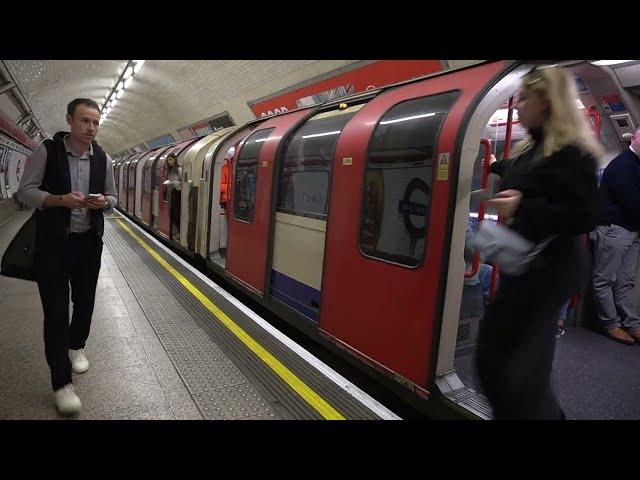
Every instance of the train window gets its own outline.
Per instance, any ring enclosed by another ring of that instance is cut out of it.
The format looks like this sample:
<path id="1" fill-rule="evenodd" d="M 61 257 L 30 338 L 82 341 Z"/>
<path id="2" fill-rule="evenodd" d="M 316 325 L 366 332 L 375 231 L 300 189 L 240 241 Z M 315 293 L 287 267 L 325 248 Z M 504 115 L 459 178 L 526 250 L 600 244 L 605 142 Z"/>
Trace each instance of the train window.
<path id="1" fill-rule="evenodd" d="M 135 183 L 134 185 L 135 179 L 135 165 L 136 164 L 132 163 L 129 166 L 129 175 L 128 186 L 131 191 L 135 188 Z"/>
<path id="2" fill-rule="evenodd" d="M 342 110 L 335 110 L 318 114 L 311 118 L 296 132 L 283 150 L 280 165 L 277 207 L 278 211 L 303 216 L 326 219 L 328 204 L 328 194 L 333 155 L 339 135 L 346 124 L 365 104 L 361 104 Z"/>
<path id="3" fill-rule="evenodd" d="M 261 130 L 254 133 L 247 139 L 241 150 L 237 161 L 235 173 L 234 204 L 234 215 L 236 219 L 248 222 L 252 222 L 255 202 L 255 194 L 257 179 L 259 154 L 264 143 L 275 128 L 270 129 Z"/>
<path id="4" fill-rule="evenodd" d="M 434 167 L 434 156 L 440 129 L 446 115 L 458 96 L 458 92 L 447 92 L 442 94 L 406 101 L 394 106 L 384 115 L 373 134 L 368 147 L 360 225 L 360 248 L 363 255 L 410 267 L 417 267 L 422 262 L 426 243 L 426 227 L 428 223 Z"/>

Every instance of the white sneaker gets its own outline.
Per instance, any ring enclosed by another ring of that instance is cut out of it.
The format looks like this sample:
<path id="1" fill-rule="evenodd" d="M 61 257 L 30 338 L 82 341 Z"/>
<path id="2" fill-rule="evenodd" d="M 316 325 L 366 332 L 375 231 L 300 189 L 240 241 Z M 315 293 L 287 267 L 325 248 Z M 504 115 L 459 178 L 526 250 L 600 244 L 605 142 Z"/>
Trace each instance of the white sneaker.
<path id="1" fill-rule="evenodd" d="M 54 392 L 55 402 L 57 408 L 60 413 L 64 415 L 71 415 L 80 411 L 82 405 L 79 398 L 75 392 L 72 384 L 68 384 Z"/>
<path id="2" fill-rule="evenodd" d="M 83 373 L 87 371 L 89 367 L 89 363 L 84 353 L 83 349 L 74 350 L 70 348 L 69 354 L 72 365 L 72 369 L 74 373 L 79 374 Z"/>

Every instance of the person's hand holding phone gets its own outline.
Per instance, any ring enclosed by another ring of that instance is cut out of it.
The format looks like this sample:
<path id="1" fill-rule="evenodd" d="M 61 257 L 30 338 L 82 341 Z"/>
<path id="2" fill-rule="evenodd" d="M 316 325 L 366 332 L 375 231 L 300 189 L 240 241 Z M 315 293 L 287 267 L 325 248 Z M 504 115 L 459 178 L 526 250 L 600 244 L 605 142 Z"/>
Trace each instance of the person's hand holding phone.
<path id="1" fill-rule="evenodd" d="M 107 201 L 105 197 L 101 194 L 90 194 L 85 197 L 86 204 L 87 208 L 94 209 L 104 209 L 107 205 Z"/>
<path id="2" fill-rule="evenodd" d="M 499 215 L 506 218 L 512 218 L 518 207 L 522 197 L 522 192 L 514 189 L 510 189 L 498 193 L 493 199 L 487 201 L 487 204 L 491 207 L 497 209 Z"/>

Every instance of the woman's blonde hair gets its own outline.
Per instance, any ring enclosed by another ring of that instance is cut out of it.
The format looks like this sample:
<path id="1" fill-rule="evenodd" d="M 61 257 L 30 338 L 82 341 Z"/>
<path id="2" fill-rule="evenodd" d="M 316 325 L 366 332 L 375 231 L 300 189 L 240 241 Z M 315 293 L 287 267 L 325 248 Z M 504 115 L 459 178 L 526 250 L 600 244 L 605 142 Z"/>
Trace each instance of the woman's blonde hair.
<path id="1" fill-rule="evenodd" d="M 548 156 L 568 145 L 575 145 L 585 152 L 593 155 L 598 159 L 603 153 L 602 148 L 592 132 L 587 119 L 578 107 L 576 101 L 578 97 L 574 79 L 570 73 L 563 69 L 555 67 L 548 67 L 534 70 L 523 77 L 522 87 L 528 94 L 535 93 L 549 102 L 549 116 L 543 126 L 544 148 L 543 152 L 544 156 Z M 532 146 L 533 142 L 531 136 L 528 136 L 514 148 L 514 155 L 520 154 Z"/>

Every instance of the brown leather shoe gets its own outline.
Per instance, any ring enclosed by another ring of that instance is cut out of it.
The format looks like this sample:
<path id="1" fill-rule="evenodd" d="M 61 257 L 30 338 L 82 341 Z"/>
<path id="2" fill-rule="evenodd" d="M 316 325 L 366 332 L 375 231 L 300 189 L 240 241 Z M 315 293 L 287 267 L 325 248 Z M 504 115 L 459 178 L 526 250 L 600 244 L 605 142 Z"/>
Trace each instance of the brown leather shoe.
<path id="1" fill-rule="evenodd" d="M 635 329 L 633 330 L 627 330 L 627 334 L 635 340 L 635 342 L 640 344 L 640 329 Z"/>
<path id="2" fill-rule="evenodd" d="M 615 328 L 611 328 L 606 330 L 606 334 L 612 339 L 619 342 L 629 345 L 635 344 L 634 338 L 631 336 L 624 330 L 621 328 L 617 327 Z"/>

